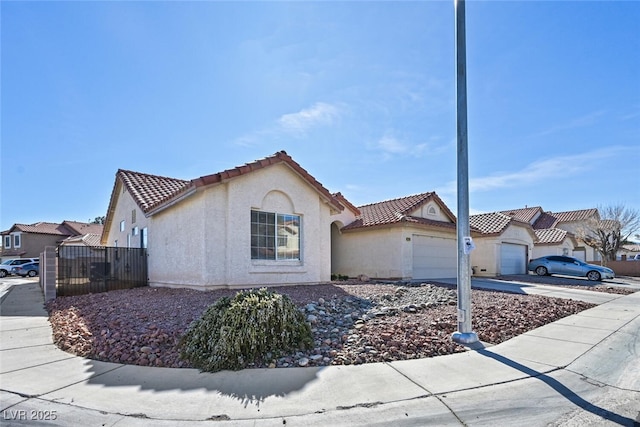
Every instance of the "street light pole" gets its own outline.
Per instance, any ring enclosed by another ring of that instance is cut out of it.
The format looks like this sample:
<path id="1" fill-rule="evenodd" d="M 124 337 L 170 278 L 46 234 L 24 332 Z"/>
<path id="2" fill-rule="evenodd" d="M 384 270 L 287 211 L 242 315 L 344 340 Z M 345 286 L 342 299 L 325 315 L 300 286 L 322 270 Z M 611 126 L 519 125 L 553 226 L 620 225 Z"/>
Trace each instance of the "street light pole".
<path id="1" fill-rule="evenodd" d="M 474 247 L 470 236 L 469 213 L 468 160 L 467 137 L 467 99 L 466 76 L 466 47 L 465 14 L 465 0 L 454 0 L 456 27 L 457 113 L 457 240 L 458 256 L 457 279 L 458 319 L 458 331 L 453 333 L 452 338 L 455 342 L 462 344 L 471 344 L 478 341 L 477 334 L 471 331 L 471 299 L 470 252 Z"/>

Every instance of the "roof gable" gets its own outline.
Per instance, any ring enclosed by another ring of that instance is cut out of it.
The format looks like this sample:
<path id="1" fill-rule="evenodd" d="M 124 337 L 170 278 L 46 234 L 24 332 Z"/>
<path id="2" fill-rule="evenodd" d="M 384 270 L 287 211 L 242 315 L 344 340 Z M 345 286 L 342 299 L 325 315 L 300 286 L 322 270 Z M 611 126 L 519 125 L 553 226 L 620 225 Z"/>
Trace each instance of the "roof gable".
<path id="1" fill-rule="evenodd" d="M 418 224 L 438 226 L 450 228 L 455 226 L 456 217 L 453 214 L 435 192 L 423 193 L 366 205 L 357 208 L 360 212 L 355 221 L 342 228 L 342 230 L 349 230 L 377 226 L 388 225 L 403 222 L 408 222 Z M 431 201 L 435 201 L 440 207 L 445 214 L 452 222 L 448 223 L 443 221 L 438 221 L 411 215 L 415 211 L 426 204 Z"/>
<path id="2" fill-rule="evenodd" d="M 478 231 L 483 234 L 501 234 L 512 221 L 511 217 L 500 212 L 494 212 L 492 213 L 488 213 L 473 215 L 469 217 L 470 227 Z"/>
<path id="3" fill-rule="evenodd" d="M 196 188 L 218 184 L 258 170 L 263 169 L 276 164 L 285 164 L 315 190 L 332 208 L 338 212 L 342 211 L 344 207 L 337 198 L 333 195 L 319 182 L 310 174 L 296 162 L 283 150 L 264 158 L 213 174 L 197 178 L 191 181 Z"/>
<path id="4" fill-rule="evenodd" d="M 522 222 L 526 222 L 532 224 L 535 219 L 537 215 L 539 215 L 543 212 L 541 207 L 526 207 L 524 208 L 516 209 L 504 211 L 499 211 L 502 213 Z"/>
<path id="5" fill-rule="evenodd" d="M 25 224 L 15 224 L 8 232 L 18 231 L 27 233 L 44 234 L 50 235 L 69 236 L 73 235 L 73 232 L 62 224 L 55 223 L 41 222 L 29 225 Z"/>
<path id="6" fill-rule="evenodd" d="M 76 236 L 90 234 L 101 234 L 103 229 L 103 224 L 87 223 L 73 221 L 69 221 L 65 220 L 62 224 L 63 225 L 72 232 L 72 236 Z"/>
<path id="7" fill-rule="evenodd" d="M 593 218 L 599 219 L 599 214 L 597 209 L 591 208 L 592 209 L 578 210 L 561 212 L 553 213 L 548 213 L 557 218 L 558 222 L 566 222 L 581 221 Z"/>
<path id="8" fill-rule="evenodd" d="M 560 244 L 564 241 L 567 236 L 573 236 L 565 230 L 560 229 L 556 228 L 550 228 L 548 229 L 538 229 L 534 230 L 537 240 L 536 244 Z"/>
<path id="9" fill-rule="evenodd" d="M 167 200 L 187 189 L 191 183 L 190 181 L 162 176 L 153 175 L 125 170 L 120 169 L 116 174 L 126 189 L 131 195 L 137 204 L 144 213 L 147 213 L 155 207 Z"/>

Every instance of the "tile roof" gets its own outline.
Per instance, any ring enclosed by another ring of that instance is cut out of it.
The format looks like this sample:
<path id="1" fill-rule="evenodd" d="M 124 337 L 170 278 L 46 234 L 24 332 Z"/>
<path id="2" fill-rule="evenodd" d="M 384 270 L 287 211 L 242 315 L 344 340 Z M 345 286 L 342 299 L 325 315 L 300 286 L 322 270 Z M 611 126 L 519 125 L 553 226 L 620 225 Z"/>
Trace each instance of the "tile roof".
<path id="1" fill-rule="evenodd" d="M 500 211 L 500 212 L 513 218 L 519 221 L 524 222 L 531 223 L 533 218 L 539 213 L 543 212 L 541 207 L 525 207 L 527 208 L 513 209 L 514 210 Z"/>
<path id="2" fill-rule="evenodd" d="M 344 207 L 337 198 L 333 195 L 284 151 L 279 151 L 273 155 L 239 166 L 216 173 L 189 180 L 185 180 L 119 169 L 116 174 L 116 178 L 112 192 L 107 214 L 107 220 L 102 234 L 105 238 L 111 226 L 111 217 L 115 209 L 115 205 L 118 196 L 117 191 L 119 182 L 121 182 L 145 214 L 149 214 L 163 207 L 179 198 L 196 191 L 202 187 L 222 183 L 242 175 L 277 164 L 283 163 L 288 166 L 319 193 L 334 210 L 341 211 Z"/>
<path id="3" fill-rule="evenodd" d="M 479 231 L 483 234 L 498 234 L 502 233 L 513 220 L 511 217 L 500 212 L 471 215 L 469 218 L 470 227 L 471 227 Z"/>
<path id="4" fill-rule="evenodd" d="M 534 229 L 546 229 L 555 228 L 559 223 L 564 222 L 581 221 L 590 218 L 594 216 L 598 217 L 598 212 L 595 208 L 590 209 L 569 211 L 553 213 L 554 212 L 544 212 L 541 207 L 527 207 L 527 208 L 499 211 L 502 213 L 520 221 L 532 224 Z M 538 212 L 540 213 L 535 222 L 531 222 Z"/>
<path id="5" fill-rule="evenodd" d="M 558 218 L 551 214 L 544 211 L 538 218 L 533 225 L 534 229 L 548 229 L 555 228 L 558 223 Z"/>
<path id="6" fill-rule="evenodd" d="M 559 222 L 568 222 L 585 220 L 594 217 L 599 218 L 599 214 L 597 209 L 593 208 L 589 209 L 560 212 L 553 213 L 549 212 L 552 215 L 557 218 Z"/>
<path id="7" fill-rule="evenodd" d="M 80 222 L 74 221 L 69 221 L 65 220 L 62 224 L 69 229 L 73 234 L 71 235 L 99 234 L 98 235 L 102 233 L 103 228 L 103 224 L 87 223 Z"/>
<path id="8" fill-rule="evenodd" d="M 72 244 L 78 242 L 82 242 L 84 245 L 92 247 L 97 247 L 101 246 L 101 234 L 90 233 L 83 235 L 72 236 L 66 239 L 61 244 Z"/>
<path id="9" fill-rule="evenodd" d="M 357 208 L 360 212 L 355 221 L 342 228 L 342 230 L 349 230 L 368 227 L 393 224 L 403 222 L 407 222 L 449 228 L 455 228 L 455 217 L 444 203 L 435 192 L 428 192 L 362 206 Z M 411 213 L 431 200 L 437 201 L 440 207 L 453 222 L 437 221 L 419 217 L 411 216 Z"/>
<path id="10" fill-rule="evenodd" d="M 350 202 L 339 192 L 338 193 L 334 193 L 333 196 L 343 205 L 357 215 L 361 214 L 360 210 L 356 207 Z"/>
<path id="11" fill-rule="evenodd" d="M 220 183 L 251 172 L 273 165 L 283 163 L 290 167 L 296 173 L 319 193 L 332 207 L 338 211 L 342 211 L 344 207 L 327 189 L 295 161 L 283 150 L 270 156 L 239 166 L 213 174 L 194 179 L 192 183 L 197 187 Z"/>
<path id="12" fill-rule="evenodd" d="M 538 229 L 534 230 L 537 240 L 536 244 L 555 244 L 562 243 L 569 233 L 564 230 L 556 228 L 551 228 L 547 229 Z"/>
<path id="13" fill-rule="evenodd" d="M 166 200 L 186 190 L 190 186 L 191 181 L 184 180 L 119 169 L 116 175 L 121 181 L 143 212 L 146 213 Z M 116 190 L 117 180 L 114 189 L 114 194 Z"/>
<path id="14" fill-rule="evenodd" d="M 14 230 L 28 233 L 45 234 L 49 235 L 70 236 L 72 235 L 72 231 L 70 230 L 62 224 L 55 223 L 41 222 L 29 225 L 25 224 L 16 224 L 8 231 L 14 231 Z"/>

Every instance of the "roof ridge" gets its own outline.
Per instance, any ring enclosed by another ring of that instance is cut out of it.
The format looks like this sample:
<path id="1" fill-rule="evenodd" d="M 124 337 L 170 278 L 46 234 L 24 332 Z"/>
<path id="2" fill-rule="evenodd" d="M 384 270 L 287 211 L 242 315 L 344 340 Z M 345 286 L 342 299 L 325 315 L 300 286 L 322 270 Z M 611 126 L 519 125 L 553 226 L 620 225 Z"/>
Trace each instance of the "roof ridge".
<path id="1" fill-rule="evenodd" d="M 364 205 L 362 205 L 358 207 L 359 209 L 375 205 L 379 205 L 381 204 L 394 202 L 407 199 L 414 197 L 422 196 L 427 197 L 431 196 L 436 193 L 432 191 L 430 192 L 418 193 L 392 199 L 371 203 Z"/>

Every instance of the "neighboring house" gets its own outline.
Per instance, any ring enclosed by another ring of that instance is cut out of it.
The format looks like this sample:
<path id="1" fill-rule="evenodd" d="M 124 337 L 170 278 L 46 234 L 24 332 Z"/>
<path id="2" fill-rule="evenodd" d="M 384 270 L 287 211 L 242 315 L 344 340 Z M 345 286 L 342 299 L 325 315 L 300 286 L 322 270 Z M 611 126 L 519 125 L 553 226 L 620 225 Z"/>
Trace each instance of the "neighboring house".
<path id="1" fill-rule="evenodd" d="M 429 192 L 357 207 L 357 208 L 342 199 L 340 194 L 336 195 L 347 207 L 340 218 L 335 220 L 332 229 L 332 250 L 331 261 L 333 273 L 354 277 L 362 275 L 372 278 L 414 280 L 453 277 L 457 275 L 456 218 L 435 192 Z"/>
<path id="2" fill-rule="evenodd" d="M 14 224 L 9 230 L 2 232 L 2 251 L 0 255 L 2 259 L 26 257 L 28 258 L 40 256 L 46 246 L 57 246 L 70 237 L 81 237 L 88 234 L 100 235 L 102 232 L 102 225 L 98 224 L 91 224 L 73 221 L 65 221 L 61 224 L 55 223 L 41 222 L 33 224 Z"/>
<path id="3" fill-rule="evenodd" d="M 623 255 L 628 259 L 630 259 L 636 257 L 639 253 L 640 255 L 640 244 L 636 243 L 632 243 L 623 245 L 618 254 L 618 260 L 619 258 L 620 260 Z"/>
<path id="4" fill-rule="evenodd" d="M 568 232 L 568 231 L 556 228 L 552 228 L 550 229 L 546 229 L 534 230 L 537 239 L 535 242 L 531 259 L 549 255 L 556 255 L 573 256 L 578 243 L 573 234 Z"/>
<path id="5" fill-rule="evenodd" d="M 496 276 L 512 274 L 526 274 L 528 261 L 533 251 L 536 238 L 533 228 L 528 222 L 520 220 L 500 212 L 471 215 L 469 221 L 476 248 L 471 253 L 470 258 L 473 274 L 477 276 Z"/>
<path id="6" fill-rule="evenodd" d="M 587 222 L 594 219 L 600 219 L 598 210 L 594 208 L 581 210 L 558 212 L 546 212 L 540 207 L 526 207 L 507 211 L 502 211 L 502 213 L 521 221 L 528 222 L 536 230 L 551 230 L 545 233 L 546 238 L 551 235 L 559 236 L 560 234 L 556 231 L 550 231 L 558 229 L 566 231 L 572 235 L 575 240 L 573 249 L 568 255 L 573 256 L 584 261 L 596 261 L 600 260 L 600 256 L 596 250 L 586 245 L 577 238 Z M 547 242 L 539 244 L 546 246 L 546 251 L 562 251 L 567 248 L 569 244 L 563 240 L 557 240 L 555 244 Z"/>
<path id="7" fill-rule="evenodd" d="M 329 281 L 331 273 L 331 217 L 344 210 L 344 205 L 285 152 L 281 151 L 269 157 L 217 173 L 190 180 L 176 179 L 122 170 L 117 171 L 101 241 L 102 245 L 126 247 L 146 247 L 148 251 L 149 283 L 153 286 L 184 287 L 207 289 L 223 287 L 237 288 L 252 285 L 311 283 Z"/>

